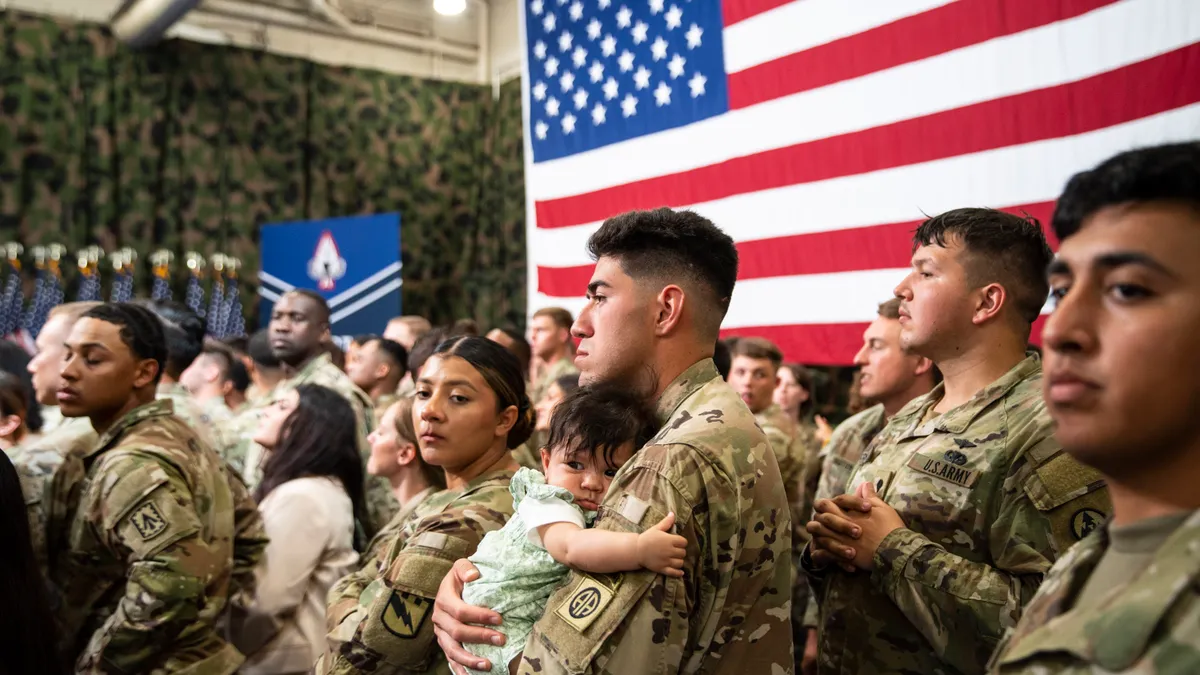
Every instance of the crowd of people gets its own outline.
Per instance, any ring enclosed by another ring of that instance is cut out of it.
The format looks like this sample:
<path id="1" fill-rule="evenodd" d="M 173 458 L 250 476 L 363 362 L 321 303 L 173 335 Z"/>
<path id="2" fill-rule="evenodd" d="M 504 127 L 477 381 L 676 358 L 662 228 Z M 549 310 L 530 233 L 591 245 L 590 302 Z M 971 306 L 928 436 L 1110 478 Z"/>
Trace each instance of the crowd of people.
<path id="1" fill-rule="evenodd" d="M 762 337 L 718 338 L 739 270 L 734 240 L 698 214 L 664 208 L 611 216 L 587 242 L 596 266 L 578 317 L 556 307 L 533 313 L 527 334 L 499 327 L 483 335 L 471 320 L 437 328 L 421 317 L 403 316 L 339 349 L 330 332 L 330 309 L 318 293 L 291 290 L 274 305 L 268 328 L 246 339 L 208 339 L 199 316 L 173 302 L 73 303 L 55 307 L 30 356 L 13 344 L 0 345 L 0 560 L 2 674 L 111 673 L 277 674 L 455 673 L 816 673 L 832 675 L 1014 673 L 1197 673 L 1200 669 L 1200 367 L 1200 142 L 1129 150 L 1075 176 L 1063 190 L 1050 224 L 1061 245 L 1056 256 L 1036 220 L 970 206 L 931 216 L 914 231 L 911 271 L 879 305 L 855 359 L 857 412 L 833 429 L 813 414 L 810 374 Z M 1048 296 L 1052 305 L 1038 350 L 1029 343 Z"/>

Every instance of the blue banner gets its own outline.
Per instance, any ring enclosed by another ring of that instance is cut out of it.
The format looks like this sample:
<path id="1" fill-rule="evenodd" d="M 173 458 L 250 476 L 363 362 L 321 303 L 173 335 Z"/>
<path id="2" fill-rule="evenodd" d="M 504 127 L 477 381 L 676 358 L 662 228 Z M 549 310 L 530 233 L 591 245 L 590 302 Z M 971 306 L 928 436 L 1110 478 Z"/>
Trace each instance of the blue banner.
<path id="1" fill-rule="evenodd" d="M 283 293 L 296 288 L 311 289 L 322 295 L 330 305 L 332 332 L 343 343 L 348 336 L 368 333 L 382 334 L 388 320 L 400 314 L 400 215 L 394 214 L 349 217 L 315 221 L 264 225 L 261 229 L 261 270 L 259 274 L 259 315 L 261 328 L 268 325 L 273 305 Z"/>

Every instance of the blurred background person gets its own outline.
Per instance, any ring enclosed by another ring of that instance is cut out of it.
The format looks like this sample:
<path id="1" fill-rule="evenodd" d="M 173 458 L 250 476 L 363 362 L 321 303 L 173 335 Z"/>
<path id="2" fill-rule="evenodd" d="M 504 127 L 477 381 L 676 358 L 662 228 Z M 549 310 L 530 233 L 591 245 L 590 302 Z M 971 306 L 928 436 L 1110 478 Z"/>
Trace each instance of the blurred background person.
<path id="1" fill-rule="evenodd" d="M 375 407 L 376 420 L 398 399 L 398 387 L 406 372 L 408 352 L 402 345 L 386 338 L 375 337 L 364 342 L 348 359 L 346 372 L 352 381 L 370 397 Z"/>
<path id="2" fill-rule="evenodd" d="M 37 439 L 44 430 L 44 421 L 29 369 L 31 358 L 28 353 L 14 343 L 0 340 L 0 372 L 11 374 L 17 381 L 17 386 L 24 404 L 22 440 L 29 442 Z"/>
<path id="3" fill-rule="evenodd" d="M 560 377 L 577 371 L 573 363 L 574 345 L 570 334 L 573 318 L 569 311 L 558 307 L 549 307 L 541 309 L 534 313 L 530 323 L 530 342 L 532 357 L 529 379 L 531 384 L 530 399 L 536 406 L 546 394 L 547 389 Z"/>

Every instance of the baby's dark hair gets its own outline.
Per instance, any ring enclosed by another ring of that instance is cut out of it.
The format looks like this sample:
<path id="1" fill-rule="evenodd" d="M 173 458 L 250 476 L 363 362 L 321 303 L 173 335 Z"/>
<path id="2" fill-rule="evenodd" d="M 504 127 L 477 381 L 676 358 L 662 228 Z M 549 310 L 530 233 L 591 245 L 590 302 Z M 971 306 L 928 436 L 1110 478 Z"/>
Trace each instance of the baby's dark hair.
<path id="1" fill-rule="evenodd" d="M 654 408 L 646 398 L 624 386 L 598 384 L 579 388 L 567 394 L 554 408 L 546 448 L 549 452 L 565 452 L 569 457 L 579 453 L 587 453 L 602 458 L 606 464 L 613 466 L 613 453 L 626 443 L 632 442 L 636 452 L 657 433 L 659 427 Z"/>

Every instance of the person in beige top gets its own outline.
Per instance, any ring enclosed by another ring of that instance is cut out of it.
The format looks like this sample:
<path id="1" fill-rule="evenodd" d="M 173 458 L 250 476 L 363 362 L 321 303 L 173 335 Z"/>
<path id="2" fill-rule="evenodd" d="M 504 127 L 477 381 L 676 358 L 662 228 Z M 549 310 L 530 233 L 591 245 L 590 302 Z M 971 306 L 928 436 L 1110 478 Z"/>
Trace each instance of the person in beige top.
<path id="1" fill-rule="evenodd" d="M 323 649 L 326 594 L 337 580 L 355 567 L 366 539 L 364 530 L 355 524 L 366 522 L 363 469 L 356 447 L 356 417 L 348 402 L 332 389 L 306 383 L 283 396 L 266 410 L 253 439 L 269 451 L 263 470 L 263 479 L 256 491 L 270 543 L 257 571 L 257 591 L 249 619 L 236 636 L 236 646 L 249 657 L 240 672 L 247 675 L 277 675 L 308 672 Z"/>

